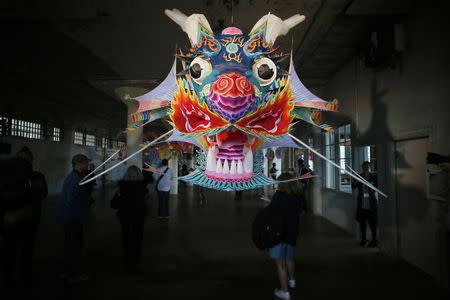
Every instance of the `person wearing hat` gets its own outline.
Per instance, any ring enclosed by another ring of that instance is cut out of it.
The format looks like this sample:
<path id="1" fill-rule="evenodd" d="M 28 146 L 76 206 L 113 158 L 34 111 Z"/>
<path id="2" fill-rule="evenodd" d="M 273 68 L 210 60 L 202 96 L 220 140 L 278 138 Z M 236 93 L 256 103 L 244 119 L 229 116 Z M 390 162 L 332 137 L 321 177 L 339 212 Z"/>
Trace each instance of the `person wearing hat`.
<path id="1" fill-rule="evenodd" d="M 59 202 L 58 213 L 58 221 L 64 228 L 64 273 L 60 276 L 69 282 L 73 282 L 87 279 L 87 276 L 80 274 L 80 266 L 84 240 L 84 229 L 87 224 L 89 217 L 89 201 L 90 197 L 85 185 L 79 184 L 88 168 L 89 160 L 84 154 L 76 154 L 72 159 L 72 165 L 73 169 L 64 180 L 63 186 Z"/>

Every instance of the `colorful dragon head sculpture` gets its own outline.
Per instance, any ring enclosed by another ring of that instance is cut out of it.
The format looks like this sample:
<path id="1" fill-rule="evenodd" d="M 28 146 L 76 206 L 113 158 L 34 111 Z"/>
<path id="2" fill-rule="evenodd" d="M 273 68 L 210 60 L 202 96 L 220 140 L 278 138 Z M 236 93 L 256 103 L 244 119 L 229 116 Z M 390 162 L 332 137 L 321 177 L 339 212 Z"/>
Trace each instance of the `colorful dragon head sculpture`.
<path id="1" fill-rule="evenodd" d="M 327 125 L 317 125 L 321 110 L 335 111 L 338 107 L 336 101 L 329 103 L 312 94 L 300 81 L 294 69 L 291 56 L 288 71 L 282 68 L 279 63 L 289 56 L 278 52 L 274 46 L 277 37 L 286 34 L 293 27 L 306 18 L 297 14 L 285 20 L 271 14 L 262 17 L 247 35 L 235 27 L 229 27 L 215 35 L 205 17 L 199 14 L 187 16 L 175 9 L 164 12 L 188 34 L 191 44 L 188 51 L 176 53 L 176 60 L 169 75 L 158 87 L 146 94 L 136 98 L 140 106 L 134 117 L 136 122 L 135 127 L 140 127 L 156 119 L 168 116 L 175 130 L 169 140 L 189 142 L 200 147 L 203 151 L 199 158 L 199 165 L 196 171 L 179 179 L 210 188 L 225 190 L 242 190 L 272 184 L 273 180 L 263 175 L 262 164 L 262 149 L 270 147 L 298 147 L 288 135 L 289 128 L 296 118 L 326 129 Z M 182 66 L 182 70 L 177 70 L 177 66 Z"/>

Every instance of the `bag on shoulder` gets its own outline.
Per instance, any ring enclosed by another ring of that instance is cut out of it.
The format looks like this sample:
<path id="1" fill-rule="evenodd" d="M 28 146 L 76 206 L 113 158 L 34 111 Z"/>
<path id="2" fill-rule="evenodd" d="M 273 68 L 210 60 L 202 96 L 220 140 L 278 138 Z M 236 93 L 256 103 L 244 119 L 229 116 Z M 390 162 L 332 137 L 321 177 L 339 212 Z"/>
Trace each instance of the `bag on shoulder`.
<path id="1" fill-rule="evenodd" d="M 0 172 L 0 223 L 6 226 L 10 226 L 19 225 L 25 222 L 30 221 L 33 213 L 33 209 L 31 204 L 32 198 L 32 190 L 31 181 L 33 172 L 30 163 L 22 159 L 16 158 L 11 158 L 9 159 L 0 160 L 0 168 L 3 172 Z"/>
<path id="2" fill-rule="evenodd" d="M 155 191 L 158 192 L 159 192 L 158 186 L 160 182 L 165 175 L 166 173 L 169 169 L 168 166 L 165 170 L 159 177 L 155 184 Z"/>
<path id="3" fill-rule="evenodd" d="M 255 217 L 252 226 L 252 238 L 253 242 L 258 249 L 263 250 L 270 248 L 282 242 L 283 224 L 283 217 L 281 211 L 275 207 L 268 205 L 268 206 L 259 211 Z"/>

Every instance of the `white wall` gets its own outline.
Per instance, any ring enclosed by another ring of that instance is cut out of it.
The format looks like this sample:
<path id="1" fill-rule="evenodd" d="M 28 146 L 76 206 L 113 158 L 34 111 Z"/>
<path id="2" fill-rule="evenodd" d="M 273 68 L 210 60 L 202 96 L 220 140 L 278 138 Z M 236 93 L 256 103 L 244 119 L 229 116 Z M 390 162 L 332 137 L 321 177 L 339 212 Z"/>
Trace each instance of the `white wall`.
<path id="1" fill-rule="evenodd" d="M 55 142 L 12 137 L 3 137 L 2 142 L 11 144 L 11 153 L 8 155 L 0 155 L 0 158 L 8 157 L 16 154 L 23 146 L 27 146 L 32 151 L 34 159 L 33 164 L 34 170 L 42 172 L 46 177 L 50 194 L 56 194 L 60 193 L 65 176 L 72 170 L 71 161 L 72 156 L 79 153 L 84 154 L 96 162 L 101 159 L 96 153 L 94 147 L 91 147 L 75 145 L 69 142 Z"/>
<path id="2" fill-rule="evenodd" d="M 447 18 L 441 17 L 438 10 L 429 7 L 410 15 L 405 22 L 407 49 L 402 55 L 396 69 L 388 69 L 378 72 L 365 68 L 362 60 L 355 58 L 337 73 L 325 89 L 327 98 L 336 98 L 340 100 L 339 114 L 327 120 L 336 125 L 351 123 L 353 134 L 352 143 L 354 147 L 365 145 L 378 145 L 378 172 L 380 188 L 387 193 L 389 198 L 380 202 L 380 231 L 381 249 L 388 253 L 401 256 L 397 239 L 402 232 L 397 230 L 396 194 L 395 153 L 394 145 L 396 140 L 428 136 L 430 140 L 430 151 L 446 155 L 450 155 L 450 100 L 450 91 L 449 87 L 450 77 L 450 59 L 449 24 Z M 418 240 L 423 239 L 427 236 L 437 237 L 432 244 L 415 254 L 421 259 L 408 259 L 412 263 L 441 280 L 445 280 L 445 275 L 439 265 L 445 265 L 445 258 L 442 252 L 442 238 L 441 217 L 445 214 L 446 206 L 426 198 L 424 189 L 417 192 L 424 195 L 423 203 L 402 208 L 404 214 L 415 216 L 418 212 L 413 210 L 425 207 L 425 211 L 421 213 L 425 225 L 417 235 Z M 355 200 L 347 194 L 326 190 L 317 199 L 323 216 L 356 236 L 357 228 L 354 219 Z M 355 158 L 352 165 L 358 167 L 361 162 Z M 420 263 L 426 256 L 430 262 L 426 265 Z M 404 172 L 415 172 L 414 168 Z M 317 185 L 321 186 L 321 182 L 316 180 Z"/>

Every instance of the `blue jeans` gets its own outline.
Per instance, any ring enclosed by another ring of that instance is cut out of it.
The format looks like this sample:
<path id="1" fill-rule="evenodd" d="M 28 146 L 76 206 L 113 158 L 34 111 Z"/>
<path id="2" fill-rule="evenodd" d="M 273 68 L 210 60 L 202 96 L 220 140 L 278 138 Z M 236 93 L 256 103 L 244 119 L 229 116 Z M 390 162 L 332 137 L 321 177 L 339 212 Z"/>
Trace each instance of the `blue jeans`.
<path id="1" fill-rule="evenodd" d="M 278 259 L 293 260 L 294 254 L 294 246 L 291 245 L 286 243 L 280 243 L 271 248 L 268 249 L 268 253 L 271 258 L 274 259 Z"/>
<path id="2" fill-rule="evenodd" d="M 158 191 L 158 196 L 159 206 L 158 215 L 161 217 L 168 217 L 169 215 L 169 198 L 170 192 L 168 191 Z"/>

